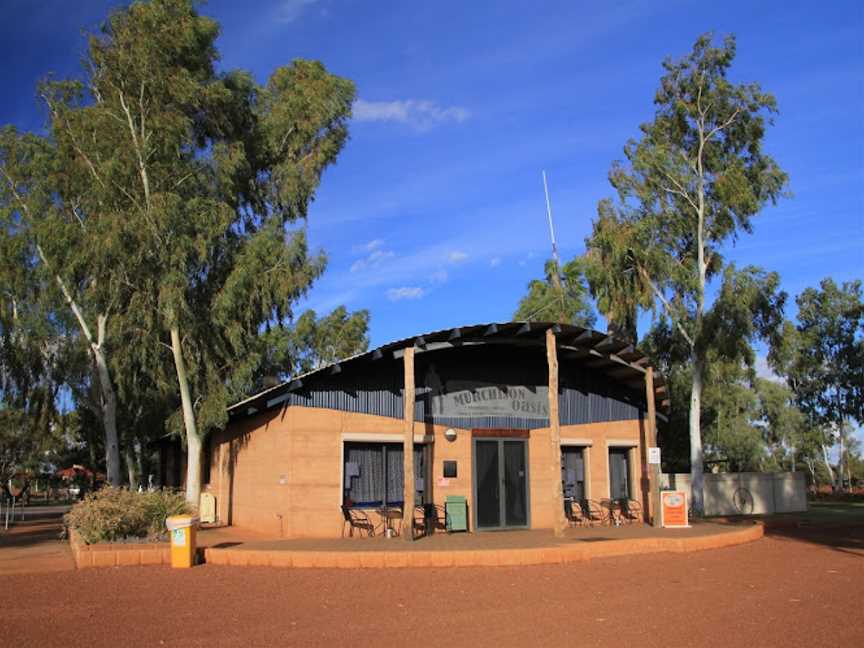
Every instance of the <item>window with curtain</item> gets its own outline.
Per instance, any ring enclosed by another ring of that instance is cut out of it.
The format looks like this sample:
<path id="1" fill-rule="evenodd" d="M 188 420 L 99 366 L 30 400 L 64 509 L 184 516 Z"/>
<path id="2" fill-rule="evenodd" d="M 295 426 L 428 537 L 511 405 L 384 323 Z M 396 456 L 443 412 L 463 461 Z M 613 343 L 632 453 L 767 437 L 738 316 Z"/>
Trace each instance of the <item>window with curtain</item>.
<path id="1" fill-rule="evenodd" d="M 403 466 L 403 445 L 397 443 L 345 442 L 343 456 L 343 501 L 357 507 L 372 507 L 386 505 L 399 506 L 403 504 L 404 471 Z M 414 446 L 415 504 L 424 504 L 426 453 L 425 446 Z"/>
<path id="2" fill-rule="evenodd" d="M 631 497 L 631 492 L 629 476 L 630 472 L 629 460 L 630 448 L 614 448 L 609 450 L 609 464 L 610 496 L 613 499 L 623 499 Z"/>
<path id="3" fill-rule="evenodd" d="M 570 446 L 562 446 L 561 451 L 561 471 L 562 485 L 564 497 L 568 497 L 580 501 L 585 498 L 584 477 L 584 456 L 582 447 Z"/>

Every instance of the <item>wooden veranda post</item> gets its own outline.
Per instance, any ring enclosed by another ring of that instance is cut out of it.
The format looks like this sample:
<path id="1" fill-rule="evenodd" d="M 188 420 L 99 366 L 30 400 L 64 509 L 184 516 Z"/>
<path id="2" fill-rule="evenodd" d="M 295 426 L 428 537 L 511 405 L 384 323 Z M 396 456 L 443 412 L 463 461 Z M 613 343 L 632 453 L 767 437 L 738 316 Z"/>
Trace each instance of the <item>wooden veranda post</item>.
<path id="1" fill-rule="evenodd" d="M 653 368 L 649 366 L 646 370 L 645 379 L 647 408 L 645 441 L 648 447 L 657 447 L 656 423 L 655 392 L 653 374 Z M 659 513 L 660 507 L 659 495 L 660 475 L 660 464 L 648 464 L 649 492 L 649 513 L 652 525 L 656 527 L 660 525 L 660 517 Z M 646 447 L 646 461 L 648 452 Z"/>
<path id="2" fill-rule="evenodd" d="M 563 536 L 567 523 L 564 510 L 563 494 L 561 480 L 561 454 L 558 388 L 558 366 L 556 336 L 553 330 L 549 327 L 546 331 L 546 345 L 548 369 L 548 387 L 551 457 L 551 468 L 553 472 L 551 481 L 553 514 L 553 529 L 555 536 Z"/>
<path id="3" fill-rule="evenodd" d="M 413 541 L 414 499 L 415 488 L 414 467 L 413 457 L 415 393 L 414 358 L 415 350 L 413 346 L 405 349 L 403 358 L 404 362 L 404 384 L 403 407 L 404 434 L 403 445 L 403 473 L 404 477 L 403 492 L 403 503 L 402 536 L 407 541 Z"/>

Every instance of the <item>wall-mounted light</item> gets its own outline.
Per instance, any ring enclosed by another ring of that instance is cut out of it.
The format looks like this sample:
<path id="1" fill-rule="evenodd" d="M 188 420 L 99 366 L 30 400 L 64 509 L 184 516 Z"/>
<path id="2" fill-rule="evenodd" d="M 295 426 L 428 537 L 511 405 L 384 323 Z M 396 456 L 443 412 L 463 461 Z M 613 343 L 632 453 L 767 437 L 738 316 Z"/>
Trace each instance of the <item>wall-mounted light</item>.
<path id="1" fill-rule="evenodd" d="M 453 428 L 449 428 L 444 432 L 444 436 L 447 441 L 452 442 L 456 440 L 457 436 L 456 432 Z"/>

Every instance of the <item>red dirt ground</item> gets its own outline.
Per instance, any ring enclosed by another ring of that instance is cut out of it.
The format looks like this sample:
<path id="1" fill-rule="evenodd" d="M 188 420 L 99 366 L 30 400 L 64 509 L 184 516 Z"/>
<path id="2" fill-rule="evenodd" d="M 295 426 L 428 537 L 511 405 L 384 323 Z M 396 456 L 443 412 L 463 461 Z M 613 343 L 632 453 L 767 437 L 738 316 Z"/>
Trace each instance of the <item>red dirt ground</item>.
<path id="1" fill-rule="evenodd" d="M 864 526 L 824 529 L 778 529 L 763 540 L 738 547 L 680 555 L 658 554 L 598 560 L 565 566 L 379 570 L 305 570 L 203 566 L 185 572 L 164 567 L 93 569 L 75 572 L 0 576 L 0 605 L 3 611 L 0 645 L 19 646 L 381 646 L 408 639 L 412 644 L 438 646 L 724 646 L 864 646 Z"/>

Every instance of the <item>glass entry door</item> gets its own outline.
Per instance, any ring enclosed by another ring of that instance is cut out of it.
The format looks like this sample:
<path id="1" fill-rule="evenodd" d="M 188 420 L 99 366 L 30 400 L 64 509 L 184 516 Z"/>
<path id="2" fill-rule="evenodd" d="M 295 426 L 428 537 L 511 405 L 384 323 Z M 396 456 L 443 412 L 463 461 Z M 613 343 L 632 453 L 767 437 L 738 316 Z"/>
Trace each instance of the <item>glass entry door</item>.
<path id="1" fill-rule="evenodd" d="M 528 527 L 527 467 L 526 446 L 525 440 L 495 439 L 474 439 L 475 492 L 476 528 L 481 529 Z"/>

